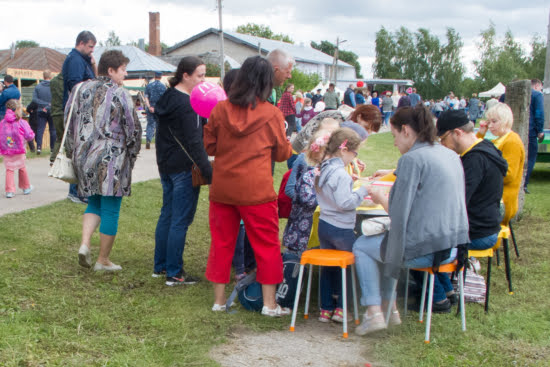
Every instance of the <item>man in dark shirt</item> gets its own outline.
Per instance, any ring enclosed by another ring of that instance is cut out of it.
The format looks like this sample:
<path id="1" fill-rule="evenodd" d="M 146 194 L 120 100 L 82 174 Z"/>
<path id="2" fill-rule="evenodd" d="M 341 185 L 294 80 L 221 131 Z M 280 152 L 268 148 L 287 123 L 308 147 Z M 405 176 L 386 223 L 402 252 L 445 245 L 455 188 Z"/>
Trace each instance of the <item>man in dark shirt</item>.
<path id="1" fill-rule="evenodd" d="M 167 87 L 161 82 L 162 74 L 161 72 L 155 72 L 155 80 L 147 85 L 145 89 L 145 102 L 147 110 L 147 116 L 146 139 L 146 149 L 150 149 L 150 144 L 152 140 L 155 135 L 156 126 L 157 122 L 157 118 L 155 114 L 155 106 L 158 101 L 165 92 Z"/>
<path id="2" fill-rule="evenodd" d="M 477 138 L 474 133 L 474 125 L 464 111 L 454 110 L 449 110 L 442 113 L 437 122 L 437 133 L 440 138 L 441 144 L 459 154 L 463 164 L 465 180 L 465 191 L 469 225 L 470 249 L 482 250 L 491 248 L 496 244 L 500 227 L 501 218 L 500 211 L 500 203 L 503 191 L 503 179 L 508 169 L 508 165 L 501 152 L 490 141 Z"/>
<path id="3" fill-rule="evenodd" d="M 532 89 L 530 108 L 529 127 L 528 161 L 527 170 L 524 185 L 524 189 L 526 193 L 530 193 L 527 188 L 530 176 L 534 168 L 537 156 L 538 148 L 538 139 L 544 139 L 544 98 L 542 92 L 542 82 L 536 78 L 531 81 Z"/>
<path id="4" fill-rule="evenodd" d="M 317 89 L 316 93 L 312 98 L 312 107 L 315 108 L 316 104 L 320 101 L 322 101 L 323 97 L 321 93 L 322 90 L 321 89 Z"/>
<path id="5" fill-rule="evenodd" d="M 83 81 L 94 79 L 97 72 L 96 62 L 93 56 L 93 52 L 97 41 L 94 35 L 88 31 L 83 31 L 78 34 L 75 46 L 68 55 L 65 60 L 62 67 L 62 71 L 64 87 L 63 94 L 63 109 L 64 109 L 70 93 L 75 85 Z M 76 184 L 70 184 L 68 199 L 77 203 L 86 203 L 87 199 L 78 197 Z"/>

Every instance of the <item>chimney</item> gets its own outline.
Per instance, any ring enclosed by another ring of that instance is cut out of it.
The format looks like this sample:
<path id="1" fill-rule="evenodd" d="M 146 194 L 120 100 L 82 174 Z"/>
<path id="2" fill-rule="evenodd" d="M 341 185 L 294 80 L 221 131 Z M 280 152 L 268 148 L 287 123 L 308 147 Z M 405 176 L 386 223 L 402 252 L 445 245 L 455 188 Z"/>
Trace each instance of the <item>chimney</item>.
<path id="1" fill-rule="evenodd" d="M 162 51 L 160 43 L 160 12 L 149 12 L 149 44 L 148 53 L 154 56 L 161 56 L 161 51 Z"/>
<path id="2" fill-rule="evenodd" d="M 140 38 L 138 41 L 138 48 L 143 51 L 145 51 L 145 43 L 144 38 Z"/>

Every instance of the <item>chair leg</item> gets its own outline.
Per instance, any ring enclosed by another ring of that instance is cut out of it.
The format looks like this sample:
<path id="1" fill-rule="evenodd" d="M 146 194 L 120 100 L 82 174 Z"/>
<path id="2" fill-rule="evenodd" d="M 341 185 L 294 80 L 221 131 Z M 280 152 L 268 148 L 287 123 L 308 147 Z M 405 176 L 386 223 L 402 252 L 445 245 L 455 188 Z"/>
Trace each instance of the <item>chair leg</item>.
<path id="1" fill-rule="evenodd" d="M 390 327 L 389 326 L 389 322 L 393 306 L 394 302 L 395 304 L 396 297 L 397 279 L 392 279 L 392 283 L 391 288 L 392 289 L 390 298 L 386 312 L 385 318 L 386 324 L 386 328 Z"/>
<path id="2" fill-rule="evenodd" d="M 489 305 L 490 287 L 491 273 L 492 261 L 492 257 L 488 257 L 487 273 L 486 288 L 486 295 L 485 308 L 485 312 L 488 313 L 489 309 Z"/>
<path id="3" fill-rule="evenodd" d="M 343 312 L 343 338 L 348 338 L 347 323 L 347 294 L 346 273 L 346 268 L 342 267 L 342 290 Z"/>
<path id="4" fill-rule="evenodd" d="M 504 255 L 505 261 L 505 265 L 506 277 L 508 281 L 509 289 L 509 294 L 512 295 L 513 293 L 511 274 L 510 262 L 509 249 L 508 239 L 507 238 L 503 238 Z"/>
<path id="5" fill-rule="evenodd" d="M 410 269 L 408 268 L 406 268 L 406 276 L 405 287 L 404 304 L 404 308 L 403 315 L 405 316 L 407 315 L 408 307 L 408 297 L 409 279 Z"/>
<path id="6" fill-rule="evenodd" d="M 461 313 L 462 328 L 463 329 L 461 330 L 466 331 L 466 319 L 465 315 L 466 309 L 465 311 L 464 292 L 464 280 L 463 271 L 462 269 L 459 273 L 459 280 L 458 278 L 459 286 L 459 293 Z"/>
<path id="7" fill-rule="evenodd" d="M 299 274 L 298 281 L 295 298 L 293 310 L 292 315 L 290 330 L 292 333 L 295 329 L 295 324 L 298 307 L 299 300 L 301 289 L 302 279 L 303 277 L 304 265 L 300 265 L 300 269 Z M 310 274 L 311 276 L 311 271 Z M 309 295 L 309 290 L 308 293 Z"/>
<path id="8" fill-rule="evenodd" d="M 419 314 L 419 321 L 422 322 L 423 322 L 423 318 L 425 302 L 425 297 L 427 285 L 428 274 L 426 271 L 424 274 L 422 291 L 420 307 Z"/>
<path id="9" fill-rule="evenodd" d="M 356 274 L 355 265 L 353 264 L 351 265 L 352 279 L 352 285 L 354 309 L 354 316 L 355 324 L 358 325 L 360 324 L 359 316 L 358 311 L 357 295 L 356 286 Z"/>
<path id="10" fill-rule="evenodd" d="M 509 227 L 515 251 L 517 257 L 519 258 L 520 256 L 517 244 L 511 222 L 508 223 Z"/>
<path id="11" fill-rule="evenodd" d="M 498 250 L 501 250 L 497 248 L 496 251 L 497 264 L 497 268 L 500 268 L 500 251 Z"/>
<path id="12" fill-rule="evenodd" d="M 311 290 L 312 276 L 313 266 L 311 263 L 309 266 L 308 282 L 307 286 L 306 301 L 304 315 L 304 319 L 308 319 L 309 318 L 309 314 L 310 294 Z"/>
<path id="13" fill-rule="evenodd" d="M 321 276 L 322 268 L 323 267 L 319 266 L 318 287 L 318 306 L 319 312 L 321 309 Z M 311 268 L 310 269 L 311 271 Z"/>
<path id="14" fill-rule="evenodd" d="M 425 339 L 424 342 L 429 344 L 430 340 L 430 334 L 431 324 L 432 310 L 433 298 L 433 294 L 435 275 L 433 274 L 429 274 L 430 279 L 429 292 L 428 298 L 427 319 L 425 335 Z"/>

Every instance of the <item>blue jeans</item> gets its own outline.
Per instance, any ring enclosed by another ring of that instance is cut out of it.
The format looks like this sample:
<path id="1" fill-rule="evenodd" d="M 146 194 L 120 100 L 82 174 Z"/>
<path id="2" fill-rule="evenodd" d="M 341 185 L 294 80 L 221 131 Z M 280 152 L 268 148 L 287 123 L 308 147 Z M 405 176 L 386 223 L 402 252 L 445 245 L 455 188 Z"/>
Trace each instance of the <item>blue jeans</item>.
<path id="1" fill-rule="evenodd" d="M 528 142 L 527 171 L 525 178 L 524 187 L 527 188 L 531 174 L 534 168 L 536 161 L 538 149 L 538 143 L 537 136 L 530 133 L 529 136 Z"/>
<path id="2" fill-rule="evenodd" d="M 36 137 L 37 149 L 41 149 L 42 147 L 43 133 L 44 135 L 46 124 L 47 124 L 49 128 L 50 140 L 50 149 L 53 150 L 55 144 L 56 138 L 56 132 L 51 115 L 49 112 L 46 113 L 40 110 L 37 115 L 38 115 L 38 121 L 37 132 Z"/>
<path id="3" fill-rule="evenodd" d="M 179 173 L 171 174 L 160 174 L 161 182 L 163 190 L 163 203 L 155 234 L 155 247 L 154 272 L 160 272 L 166 269 L 166 276 L 171 277 L 176 276 L 183 272 L 183 254 L 186 238 L 188 228 L 193 221 L 200 192 L 200 187 L 192 187 L 192 181 L 191 170 Z"/>
<path id="4" fill-rule="evenodd" d="M 391 300 L 392 287 L 394 279 L 382 276 L 383 264 L 381 257 L 380 248 L 384 234 L 373 236 L 362 236 L 358 238 L 353 247 L 358 278 L 362 293 L 361 300 L 361 305 L 366 306 L 370 306 L 381 305 L 382 299 Z M 437 302 L 446 298 L 446 292 L 452 290 L 452 285 L 447 274 L 438 274 L 434 282 L 434 301 Z M 403 268 L 418 268 L 431 267 L 433 263 L 433 254 L 420 257 L 403 262 Z M 453 249 L 449 258 L 441 263 L 444 264 L 452 262 L 456 257 L 456 249 Z"/>
<path id="5" fill-rule="evenodd" d="M 353 229 L 344 229 L 336 227 L 322 220 L 319 220 L 318 233 L 321 249 L 333 249 L 345 251 L 351 251 L 356 238 Z M 341 273 L 341 268 L 337 267 L 323 267 L 321 274 L 321 309 L 331 311 L 335 309 L 333 295 L 337 295 L 336 308 L 342 308 L 342 289 L 341 284 L 342 280 Z"/>
<path id="6" fill-rule="evenodd" d="M 384 123 L 387 127 L 388 126 L 390 118 L 392 114 L 391 110 L 390 112 L 383 112 L 384 118 Z"/>
<path id="7" fill-rule="evenodd" d="M 157 119 L 155 115 L 150 113 L 147 113 L 146 118 L 147 116 L 146 135 L 146 143 L 150 143 L 155 136 L 156 125 L 157 123 Z"/>
<path id="8" fill-rule="evenodd" d="M 492 248 L 496 243 L 498 239 L 498 233 L 495 233 L 495 234 L 485 237 L 473 240 L 468 244 L 468 249 L 475 250 L 484 250 Z"/>

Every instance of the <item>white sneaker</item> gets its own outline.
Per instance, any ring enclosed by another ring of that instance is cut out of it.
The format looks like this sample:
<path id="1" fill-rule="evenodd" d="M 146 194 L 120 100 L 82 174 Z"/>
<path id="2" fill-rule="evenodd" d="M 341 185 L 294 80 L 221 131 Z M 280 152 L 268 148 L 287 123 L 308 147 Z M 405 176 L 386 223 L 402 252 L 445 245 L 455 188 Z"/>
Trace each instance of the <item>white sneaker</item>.
<path id="1" fill-rule="evenodd" d="M 399 311 L 395 310 L 393 311 L 392 311 L 389 318 L 389 323 L 388 321 L 389 326 L 396 326 L 401 325 L 402 321 L 401 322 Z"/>
<path id="2" fill-rule="evenodd" d="M 291 311 L 290 309 L 285 307 L 281 307 L 280 305 L 277 305 L 275 309 L 271 309 L 266 306 L 263 306 L 261 313 L 263 315 L 271 317 L 279 317 L 283 316 L 290 315 Z"/>
<path id="3" fill-rule="evenodd" d="M 31 185 L 28 189 L 24 189 L 23 192 L 24 195 L 29 195 L 33 190 L 35 188 Z"/>
<path id="4" fill-rule="evenodd" d="M 13 192 L 6 192 L 6 198 L 11 198 L 15 197 L 15 193 Z"/>
<path id="5" fill-rule="evenodd" d="M 109 265 L 104 265 L 98 262 L 97 261 L 94 267 L 94 271 L 118 271 L 122 270 L 122 267 L 119 265 L 112 263 Z"/>
<path id="6" fill-rule="evenodd" d="M 379 330 L 386 329 L 386 323 L 383 316 L 381 312 L 379 312 L 369 317 L 365 312 L 362 323 L 355 329 L 355 334 L 362 336 Z"/>
<path id="7" fill-rule="evenodd" d="M 82 244 L 79 249 L 78 254 L 79 264 L 84 267 L 87 268 L 91 268 L 91 252 L 89 248 L 89 247 L 84 244 Z"/>
<path id="8" fill-rule="evenodd" d="M 215 312 L 224 311 L 226 311 L 226 306 L 225 304 L 219 305 L 221 304 L 214 304 L 211 310 Z"/>

